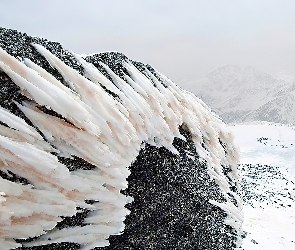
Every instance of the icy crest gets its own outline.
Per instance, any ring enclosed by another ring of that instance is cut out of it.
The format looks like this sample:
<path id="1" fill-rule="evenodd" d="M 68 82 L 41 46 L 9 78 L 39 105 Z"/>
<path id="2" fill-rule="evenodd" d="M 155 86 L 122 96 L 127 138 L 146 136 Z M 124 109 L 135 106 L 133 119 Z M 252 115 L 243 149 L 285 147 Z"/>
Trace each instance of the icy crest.
<path id="1" fill-rule="evenodd" d="M 108 235 L 120 234 L 124 229 L 124 220 L 129 211 L 124 206 L 133 199 L 125 196 L 119 192 L 128 186 L 126 179 L 131 172 L 127 169 L 136 158 L 141 147 L 146 143 L 161 147 L 165 147 L 174 153 L 178 153 L 172 144 L 175 137 L 184 138 L 179 131 L 179 126 L 185 125 L 192 137 L 199 155 L 206 163 L 209 175 L 216 180 L 226 200 L 225 204 L 211 201 L 229 214 L 226 222 L 240 233 L 242 220 L 240 200 L 236 193 L 231 191 L 229 182 L 224 175 L 222 166 L 227 166 L 232 169 L 231 180 L 237 182 L 236 164 L 237 160 L 237 150 L 233 143 L 233 136 L 226 126 L 210 110 L 203 102 L 192 94 L 181 89 L 171 81 L 159 73 L 162 83 L 145 67 L 145 76 L 130 62 L 126 61 L 124 66 L 129 74 L 123 79 L 114 73 L 107 65 L 101 64 L 112 79 L 112 82 L 96 68 L 77 55 L 73 54 L 85 70 L 84 77 L 63 62 L 40 45 L 34 44 L 35 48 L 47 59 L 51 66 L 57 69 L 70 87 L 64 85 L 43 69 L 28 59 L 20 62 L 0 48 L 0 69 L 5 72 L 32 102 L 17 103 L 18 107 L 32 123 L 33 128 L 23 120 L 4 109 L 0 108 L 0 122 L 8 126 L 0 125 L 0 165 L 2 171 L 11 172 L 28 180 L 28 185 L 13 182 L 0 178 L 0 249 L 7 249 L 21 246 L 14 239 L 42 236 L 26 246 L 47 244 L 57 242 L 78 242 L 86 249 L 108 245 Z M 77 213 L 77 207 L 91 209 L 85 221 L 86 226 L 60 229 L 53 228 L 62 220 L 61 216 L 71 216 Z M 70 172 L 66 166 L 59 162 L 56 154 L 65 157 L 78 156 L 96 167 L 92 170 L 76 170 Z M 39 106 L 44 106 L 61 115 L 64 119 L 44 113 Z M 100 201 L 89 205 L 86 200 Z M 234 197 L 238 202 L 234 205 L 230 196 Z M 104 88 L 108 89 L 113 95 L 106 92 Z M 35 128 L 42 132 L 43 138 Z"/>

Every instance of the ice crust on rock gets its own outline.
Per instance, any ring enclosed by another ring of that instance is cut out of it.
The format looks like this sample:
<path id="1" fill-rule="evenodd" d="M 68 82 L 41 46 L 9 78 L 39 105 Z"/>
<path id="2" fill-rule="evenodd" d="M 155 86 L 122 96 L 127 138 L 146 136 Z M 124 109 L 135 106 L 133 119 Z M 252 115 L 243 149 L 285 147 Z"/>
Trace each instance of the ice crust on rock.
<path id="1" fill-rule="evenodd" d="M 128 184 L 126 180 L 130 173 L 129 167 L 136 158 L 140 149 L 145 143 L 169 149 L 174 154 L 178 153 L 172 144 L 175 137 L 185 140 L 178 130 L 181 125 L 185 125 L 191 135 L 198 153 L 207 166 L 209 175 L 218 184 L 226 202 L 222 203 L 213 200 L 209 202 L 224 210 L 228 215 L 225 222 L 236 230 L 238 237 L 237 247 L 241 244 L 242 204 L 238 194 L 231 190 L 231 183 L 238 183 L 237 167 L 238 151 L 233 142 L 233 136 L 224 123 L 199 99 L 189 92 L 183 90 L 163 75 L 157 72 L 161 79 L 157 79 L 146 67 L 142 74 L 128 59 L 124 64 L 126 71 L 125 79 L 116 75 L 105 63 L 101 65 L 113 81 L 102 74 L 98 69 L 78 55 L 73 54 L 84 69 L 84 77 L 39 44 L 34 46 L 63 77 L 69 87 L 64 85 L 43 69 L 28 59 L 21 62 L 0 48 L 0 70 L 4 71 L 20 88 L 22 92 L 30 101 L 16 104 L 33 126 L 3 108 L 0 109 L 0 154 L 1 171 L 11 172 L 26 179 L 30 184 L 16 183 L 0 178 L 0 249 L 9 249 L 22 246 L 13 239 L 41 236 L 34 241 L 26 243 L 26 246 L 47 244 L 57 242 L 75 242 L 81 244 L 85 250 L 100 246 L 108 246 L 108 236 L 119 234 L 124 230 L 124 220 L 129 211 L 124 206 L 133 199 L 122 194 L 119 191 L 126 188 Z M 84 221 L 86 225 L 82 227 L 55 229 L 57 222 L 61 221 L 63 216 L 71 216 L 76 213 L 78 207 L 92 210 Z M 96 168 L 89 170 L 78 169 L 71 171 L 59 161 L 57 156 L 68 157 L 76 156 L 92 164 Z M 42 106 L 60 115 L 64 119 L 45 113 L 40 107 Z M 226 177 L 222 166 L 227 166 L 231 171 Z M 98 201 L 90 204 L 86 200 Z"/>

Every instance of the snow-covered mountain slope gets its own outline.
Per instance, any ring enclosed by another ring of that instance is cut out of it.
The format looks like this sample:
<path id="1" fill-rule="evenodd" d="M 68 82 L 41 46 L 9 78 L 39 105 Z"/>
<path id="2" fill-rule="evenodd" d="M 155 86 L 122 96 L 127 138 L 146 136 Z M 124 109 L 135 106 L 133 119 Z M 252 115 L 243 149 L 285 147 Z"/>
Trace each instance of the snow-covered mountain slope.
<path id="1" fill-rule="evenodd" d="M 242 195 L 244 203 L 244 222 L 245 238 L 243 244 L 243 249 L 248 250 L 280 249 L 291 250 L 295 249 L 295 240 L 294 238 L 295 226 L 295 128 L 278 124 L 265 124 L 237 125 L 231 127 L 241 151 L 240 165 L 239 170 L 242 186 Z"/>
<path id="2" fill-rule="evenodd" d="M 259 71 L 252 67 L 242 68 L 235 66 L 227 65 L 219 68 L 211 72 L 207 76 L 197 80 L 180 82 L 180 86 L 191 91 L 205 101 L 225 122 L 234 123 L 249 121 L 266 121 L 287 124 L 295 122 L 295 84 L 291 75 L 282 74 L 277 76 L 273 76 Z"/>

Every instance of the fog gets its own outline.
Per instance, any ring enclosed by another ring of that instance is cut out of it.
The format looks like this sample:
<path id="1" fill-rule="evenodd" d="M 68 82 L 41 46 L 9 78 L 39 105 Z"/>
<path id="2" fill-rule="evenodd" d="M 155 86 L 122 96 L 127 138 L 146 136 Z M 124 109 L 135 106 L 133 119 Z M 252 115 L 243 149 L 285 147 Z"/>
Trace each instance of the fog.
<path id="1" fill-rule="evenodd" d="M 176 81 L 201 77 L 216 67 L 227 64 L 242 66 L 252 66 L 269 73 L 275 73 L 281 71 L 295 71 L 295 63 L 294 59 L 295 51 L 295 1 L 287 0 L 278 1 L 270 0 L 252 0 L 244 1 L 228 0 L 224 1 L 198 0 L 169 1 L 143 0 L 139 1 L 133 0 L 83 0 L 44 1 L 32 0 L 22 1 L 12 0 L 8 1 L 0 0 L 0 26 L 7 28 L 17 29 L 30 35 L 42 37 L 59 42 L 69 49 L 81 54 L 97 53 L 107 51 L 119 51 L 131 58 L 149 64 Z"/>

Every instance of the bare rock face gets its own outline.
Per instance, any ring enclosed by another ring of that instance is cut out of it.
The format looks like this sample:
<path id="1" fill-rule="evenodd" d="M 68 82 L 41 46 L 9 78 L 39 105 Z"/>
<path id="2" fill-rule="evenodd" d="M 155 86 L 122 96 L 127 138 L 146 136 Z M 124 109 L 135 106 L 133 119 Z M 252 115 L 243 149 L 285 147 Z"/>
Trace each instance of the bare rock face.
<path id="1" fill-rule="evenodd" d="M 237 154 L 230 131 L 210 110 L 203 102 L 188 92 L 181 89 L 167 78 L 148 65 L 132 61 L 122 54 L 115 52 L 101 53 L 83 58 L 65 49 L 60 44 L 0 27 L 0 96 L 1 100 L 0 119 L 0 249 L 211 249 L 234 249 L 240 247 L 242 217 L 237 170 Z"/>

